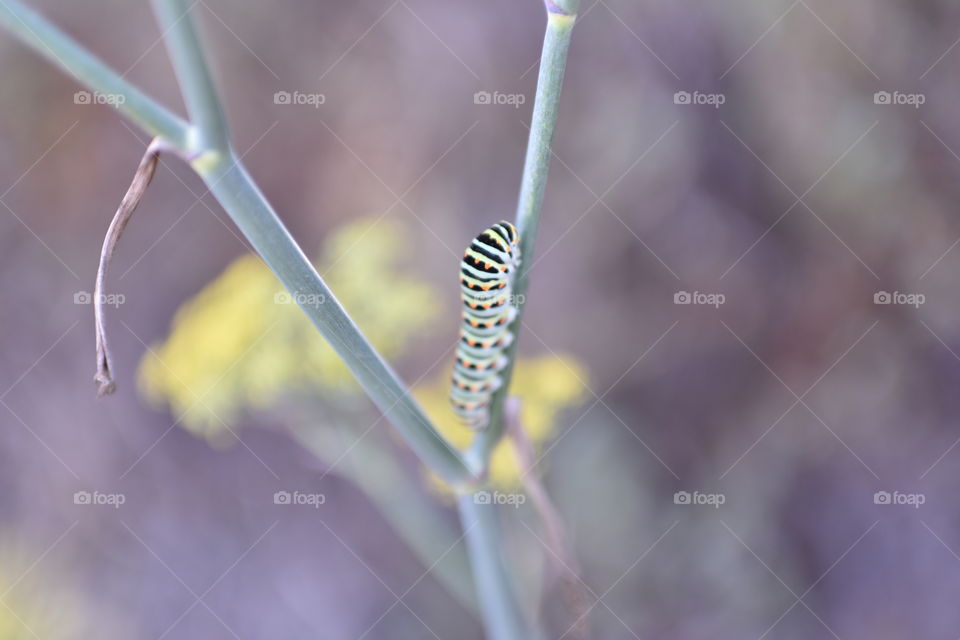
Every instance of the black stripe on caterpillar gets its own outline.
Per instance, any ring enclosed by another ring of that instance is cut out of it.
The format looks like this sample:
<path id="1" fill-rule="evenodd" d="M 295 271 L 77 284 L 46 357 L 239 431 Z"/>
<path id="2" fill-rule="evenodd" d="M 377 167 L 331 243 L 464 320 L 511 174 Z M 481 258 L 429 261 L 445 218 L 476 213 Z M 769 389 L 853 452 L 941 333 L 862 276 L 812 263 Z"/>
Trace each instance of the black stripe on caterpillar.
<path id="1" fill-rule="evenodd" d="M 514 276 L 520 263 L 519 233 L 513 224 L 502 221 L 485 230 L 474 239 L 466 250 L 460 265 L 462 312 L 460 335 L 451 387 L 451 403 L 456 414 L 471 428 L 483 429 L 489 421 L 489 407 L 492 395 L 502 384 L 499 372 L 508 364 L 504 352 L 514 338 L 509 328 L 516 315 L 517 309 L 512 293 Z"/>

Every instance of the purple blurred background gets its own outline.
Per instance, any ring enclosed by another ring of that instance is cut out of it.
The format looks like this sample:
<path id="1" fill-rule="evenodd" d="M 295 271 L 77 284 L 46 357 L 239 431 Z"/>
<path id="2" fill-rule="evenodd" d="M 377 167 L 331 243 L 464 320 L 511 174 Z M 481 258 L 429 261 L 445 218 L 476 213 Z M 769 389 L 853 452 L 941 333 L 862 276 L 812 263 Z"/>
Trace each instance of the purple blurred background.
<path id="1" fill-rule="evenodd" d="M 523 352 L 569 351 L 590 368 L 593 397 L 564 417 L 543 471 L 577 548 L 597 638 L 955 638 L 960 636 L 960 507 L 955 498 L 959 451 L 960 309 L 955 289 L 960 266 L 960 117 L 960 6 L 946 0 L 684 3 L 584 0 L 571 49 L 522 343 Z M 321 465 L 279 430 L 246 429 L 242 445 L 218 450 L 174 425 L 175 416 L 144 407 L 131 380 L 145 346 L 166 336 L 175 309 L 248 248 L 223 211 L 186 166 L 167 158 L 119 248 L 111 279 L 129 301 L 111 316 L 120 389 L 113 399 L 95 399 L 92 313 L 73 294 L 91 290 L 102 237 L 147 139 L 107 106 L 74 103 L 78 86 L 9 36 L 1 34 L 0 283 L 0 570 L 7 598 L 63 612 L 68 599 L 93 631 L 76 624 L 48 637 L 155 638 L 480 638 L 480 626 L 425 571 L 356 488 L 331 474 L 323 479 L 323 512 L 281 511 L 268 500 L 277 487 L 314 485 Z M 295 237 L 312 252 L 328 230 L 353 219 L 387 211 L 419 232 L 418 257 L 455 310 L 454 250 L 489 222 L 513 215 L 545 21 L 536 0 L 449 3 L 432 0 L 255 3 L 201 0 L 195 5 L 239 152 Z M 180 110 L 179 94 L 153 15 L 145 3 L 98 0 L 78 4 L 33 0 L 32 4 L 147 92 Z M 418 378 L 447 346 L 441 340 L 396 364 L 405 379 Z M 75 506 L 72 495 L 83 490 L 124 493 L 119 509 Z M 323 105 L 275 104 L 275 92 L 323 94 Z M 554 639 L 566 628 L 547 622 Z"/>

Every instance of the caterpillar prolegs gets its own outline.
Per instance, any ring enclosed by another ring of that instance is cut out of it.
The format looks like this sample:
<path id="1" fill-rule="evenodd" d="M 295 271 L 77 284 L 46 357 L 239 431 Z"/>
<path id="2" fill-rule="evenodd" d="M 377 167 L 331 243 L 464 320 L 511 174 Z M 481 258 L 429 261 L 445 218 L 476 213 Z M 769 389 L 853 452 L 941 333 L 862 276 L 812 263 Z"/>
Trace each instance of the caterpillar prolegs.
<path id="1" fill-rule="evenodd" d="M 509 327 L 516 316 L 517 310 L 513 294 L 513 279 L 520 262 L 519 233 L 513 224 L 502 220 L 479 234 L 466 250 L 460 265 L 462 320 L 451 389 L 451 403 L 456 414 L 470 427 L 476 429 L 484 428 L 489 420 L 489 406 L 493 392 L 501 386 L 502 380 L 499 373 L 508 363 L 504 352 L 514 339 Z"/>

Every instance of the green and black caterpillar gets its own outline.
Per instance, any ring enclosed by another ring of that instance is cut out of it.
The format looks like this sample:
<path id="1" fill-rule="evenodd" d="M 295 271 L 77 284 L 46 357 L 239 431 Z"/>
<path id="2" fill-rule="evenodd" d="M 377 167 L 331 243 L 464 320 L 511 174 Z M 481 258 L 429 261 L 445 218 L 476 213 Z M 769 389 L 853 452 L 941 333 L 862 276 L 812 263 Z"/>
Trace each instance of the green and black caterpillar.
<path id="1" fill-rule="evenodd" d="M 489 408 L 492 395 L 503 383 L 499 373 L 508 363 L 505 351 L 514 338 L 509 328 L 517 313 L 513 291 L 513 280 L 520 263 L 519 233 L 513 224 L 502 220 L 479 234 L 466 250 L 460 265 L 461 296 L 463 305 L 461 327 L 451 388 L 451 402 L 456 414 L 471 428 L 483 429 L 489 421 Z"/>

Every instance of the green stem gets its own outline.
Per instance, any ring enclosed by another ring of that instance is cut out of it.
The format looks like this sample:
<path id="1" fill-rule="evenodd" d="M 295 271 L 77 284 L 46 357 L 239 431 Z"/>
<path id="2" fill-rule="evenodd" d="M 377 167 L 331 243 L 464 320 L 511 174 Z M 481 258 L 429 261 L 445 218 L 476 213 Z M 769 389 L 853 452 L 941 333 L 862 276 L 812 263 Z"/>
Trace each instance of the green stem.
<path id="1" fill-rule="evenodd" d="M 301 307 L 378 407 L 405 438 L 411 447 L 429 467 L 455 487 L 471 483 L 475 478 L 459 452 L 449 445 L 437 431 L 393 371 L 367 341 L 281 222 L 268 202 L 232 152 L 210 151 L 191 162 L 194 169 L 205 181 L 209 189 L 271 269 L 297 300 L 305 300 Z M 310 304 L 309 300 L 323 300 L 321 305 Z"/>
<path id="2" fill-rule="evenodd" d="M 426 465 L 460 491 L 473 484 L 503 432 L 503 405 L 512 371 L 514 341 L 503 387 L 493 398 L 492 421 L 471 452 L 470 463 L 441 437 L 392 370 L 371 346 L 329 290 L 231 150 L 222 111 L 194 27 L 183 0 L 156 0 L 157 10 L 195 129 L 151 99 L 42 17 L 15 0 L 0 0 L 0 24 L 93 90 L 125 97 L 119 109 L 153 136 L 160 136 L 191 159 L 191 165 L 257 251 L 290 292 L 325 300 L 325 304 L 301 306 L 389 421 L 393 423 Z M 524 294 L 542 206 L 558 100 L 578 0 L 547 0 L 548 19 L 517 215 L 523 258 L 515 286 L 516 294 Z M 484 621 L 492 640 L 526 640 L 530 638 L 512 591 L 504 562 L 494 504 L 475 504 L 472 494 L 459 499 L 460 510 Z M 519 313 L 514 327 L 521 326 Z"/>
<path id="3" fill-rule="evenodd" d="M 305 301 L 300 306 L 390 422 L 395 425 L 413 449 L 427 465 L 454 487 L 472 483 L 474 476 L 461 455 L 436 430 L 395 373 L 366 339 L 316 271 L 230 148 L 221 107 L 190 15 L 183 0 L 155 0 L 186 103 L 196 122 L 202 153 L 192 159 L 191 165 L 266 263 L 296 299 Z M 322 300 L 322 305 L 309 304 L 306 300 Z"/>
<path id="4" fill-rule="evenodd" d="M 519 307 L 513 327 L 515 337 L 521 324 L 523 305 L 546 186 L 559 100 L 578 0 L 545 0 L 548 17 L 542 52 L 536 93 L 515 223 L 521 235 L 521 264 L 513 287 Z M 530 638 L 511 588 L 511 581 L 500 554 L 502 548 L 493 504 L 475 504 L 472 495 L 465 495 L 459 501 L 462 524 L 466 530 L 476 586 L 487 630 L 493 640 L 516 640 Z M 515 359 L 517 340 L 513 341 L 507 352 L 509 365 L 502 374 L 503 384 L 493 397 L 491 409 L 491 422 L 475 441 L 468 455 L 470 463 L 486 470 L 491 454 L 505 432 L 504 408 Z"/>
<path id="5" fill-rule="evenodd" d="M 187 110 L 196 129 L 197 139 L 192 141 L 198 150 L 226 150 L 229 145 L 228 132 L 222 107 L 198 37 L 190 11 L 185 0 L 154 0 L 153 4 L 169 54 L 180 84 Z"/>
<path id="6" fill-rule="evenodd" d="M 172 146 L 182 150 L 187 148 L 189 125 L 177 116 L 135 87 L 70 37 L 47 21 L 43 16 L 16 0 L 0 0 L 0 25 L 8 30 L 25 44 L 74 77 L 83 85 L 94 91 L 113 96 L 122 96 L 122 100 L 116 100 L 118 110 L 153 137 L 159 136 Z"/>
<path id="7" fill-rule="evenodd" d="M 467 466 L 463 456 L 442 438 L 389 366 L 372 347 L 334 297 L 222 138 L 226 131 L 214 89 L 199 46 L 189 13 L 176 11 L 184 6 L 180 0 L 159 0 L 157 5 L 171 49 L 186 47 L 186 52 L 171 51 L 191 115 L 197 118 L 198 140 L 188 140 L 191 127 L 134 87 L 40 15 L 15 0 L 0 0 L 0 24 L 93 90 L 125 96 L 121 110 L 150 133 L 163 137 L 191 160 L 191 165 L 207 182 L 208 187 L 275 274 L 292 292 L 318 295 L 327 302 L 319 307 L 303 304 L 302 308 L 345 362 L 376 405 L 397 428 L 426 465 L 456 488 L 472 484 L 477 473 Z"/>
<path id="8" fill-rule="evenodd" d="M 543 46 L 538 80 L 516 217 L 516 222 L 521 238 L 521 263 L 514 285 L 514 292 L 518 301 L 518 313 L 513 325 L 514 337 L 518 335 L 523 313 L 525 296 L 545 192 L 551 155 L 551 147 L 569 45 L 576 16 L 578 0 L 547 0 L 548 20 Z M 492 399 L 490 424 L 476 439 L 470 453 L 470 459 L 486 463 L 504 432 L 504 405 L 512 376 L 518 340 L 515 339 L 507 351 L 509 365 L 502 373 L 503 383 Z"/>
<path id="9" fill-rule="evenodd" d="M 489 640 L 531 640 L 535 637 L 528 629 L 518 605 L 518 601 L 511 587 L 511 579 L 502 552 L 503 547 L 497 515 L 498 506 L 492 501 L 480 502 L 475 497 L 483 494 L 469 493 L 459 496 L 458 503 L 461 522 L 464 529 L 480 606 Z"/>

